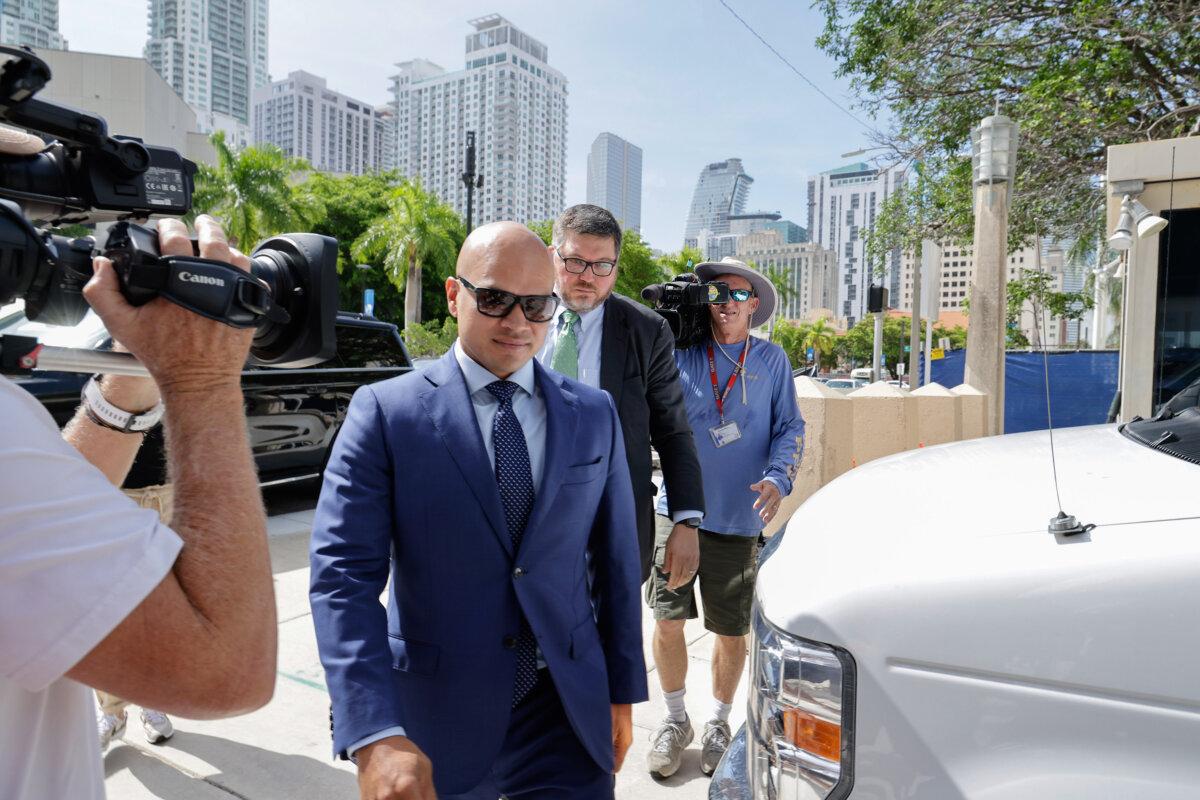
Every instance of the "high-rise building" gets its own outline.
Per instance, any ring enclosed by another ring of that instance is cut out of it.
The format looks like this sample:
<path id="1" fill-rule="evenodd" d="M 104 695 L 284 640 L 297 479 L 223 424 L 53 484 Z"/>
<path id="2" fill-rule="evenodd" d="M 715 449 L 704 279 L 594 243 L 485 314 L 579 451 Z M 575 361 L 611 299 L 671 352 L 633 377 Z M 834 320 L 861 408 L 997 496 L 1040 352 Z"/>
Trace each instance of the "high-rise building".
<path id="1" fill-rule="evenodd" d="M 740 158 L 731 158 L 724 161 L 709 164 L 700 173 L 693 196 L 691 207 L 684 234 L 684 245 L 688 247 L 701 247 L 700 231 L 708 231 L 708 237 L 717 237 L 731 233 L 729 216 L 743 214 L 753 178 L 746 174 Z"/>
<path id="2" fill-rule="evenodd" d="M 940 311 L 961 312 L 967 308 L 974 267 L 972 247 L 951 242 L 943 242 L 938 245 L 940 281 L 936 290 Z M 1076 342 L 1079 334 L 1078 323 L 1044 315 L 1039 327 L 1027 303 L 1017 321 L 1017 327 L 1031 343 L 1037 342 L 1052 347 Z M 1043 245 L 1040 269 L 1050 274 L 1050 291 L 1079 291 L 1082 287 L 1082 270 L 1074 269 L 1065 262 L 1066 247 L 1047 240 Z M 912 287 L 914 266 L 919 262 L 915 254 L 903 253 L 900 264 L 901 290 L 892 303 L 900 311 L 911 312 L 913 304 Z M 1031 246 L 1011 252 L 1008 257 L 1007 280 L 1019 279 L 1023 270 L 1035 271 L 1039 265 L 1036 250 Z"/>
<path id="3" fill-rule="evenodd" d="M 866 315 L 867 289 L 873 283 L 875 271 L 885 272 L 884 285 L 889 288 L 889 303 L 894 306 L 900 290 L 900 254 L 898 250 L 886 256 L 883 263 L 868 263 L 864 238 L 873 230 L 877 213 L 904 179 L 904 173 L 900 168 L 879 169 L 864 163 L 857 163 L 820 173 L 808 182 L 808 235 L 810 240 L 836 252 L 839 264 L 838 293 L 834 311 L 852 326 Z"/>
<path id="4" fill-rule="evenodd" d="M 822 310 L 830 310 L 836 295 L 837 263 L 836 254 L 814 243 L 804 242 L 786 242 L 777 230 L 762 230 L 741 236 L 738 243 L 737 256 L 740 260 L 751 262 L 761 271 L 782 276 L 786 281 L 787 291 L 782 294 L 778 315 L 785 319 L 805 319 Z"/>
<path id="5" fill-rule="evenodd" d="M 743 214 L 729 215 L 730 233 L 742 235 L 763 231 L 775 231 L 779 233 L 782 241 L 786 243 L 799 243 L 807 241 L 807 233 L 804 228 L 789 220 L 782 219 L 782 215 L 778 212 L 757 211 Z"/>
<path id="6" fill-rule="evenodd" d="M 461 213 L 466 213 L 466 188 L 461 178 L 465 163 L 466 132 L 476 133 L 477 171 L 484 179 L 483 187 L 474 193 L 474 224 L 500 220 L 533 221 L 553 218 L 565 207 L 567 80 L 547 63 L 547 47 L 500 16 L 494 14 L 469 21 L 474 31 L 466 37 L 466 68 L 452 72 L 421 58 L 396 64 L 400 71 L 391 80 L 396 123 L 396 168 L 405 175 L 419 178 L 425 187 Z"/>
<path id="7" fill-rule="evenodd" d="M 268 84 L 268 0 L 149 0 L 149 38 L 145 48 L 145 57 L 163 77 L 195 110 L 201 123 L 223 128 L 250 125 L 253 90 Z M 244 132 L 235 130 L 231 134 L 236 138 Z"/>
<path id="8" fill-rule="evenodd" d="M 0 0 L 0 44 L 46 49 L 66 50 L 69 45 L 59 32 L 59 0 Z"/>
<path id="9" fill-rule="evenodd" d="M 603 132 L 596 137 L 589 152 L 586 196 L 587 202 L 604 208 L 611 212 L 624 229 L 640 231 L 642 182 L 642 149 L 611 133 Z"/>
<path id="10" fill-rule="evenodd" d="M 394 109 L 389 105 L 376 106 L 375 113 L 375 155 L 376 161 L 375 168 L 379 171 L 393 171 L 396 167 L 396 115 Z"/>
<path id="11" fill-rule="evenodd" d="M 293 71 L 285 78 L 255 90 L 253 122 L 255 143 L 270 143 L 280 148 L 286 155 L 305 158 L 315 169 L 337 173 L 356 174 L 377 170 L 376 141 L 376 113 L 373 106 L 328 89 L 325 79 L 303 71 Z"/>

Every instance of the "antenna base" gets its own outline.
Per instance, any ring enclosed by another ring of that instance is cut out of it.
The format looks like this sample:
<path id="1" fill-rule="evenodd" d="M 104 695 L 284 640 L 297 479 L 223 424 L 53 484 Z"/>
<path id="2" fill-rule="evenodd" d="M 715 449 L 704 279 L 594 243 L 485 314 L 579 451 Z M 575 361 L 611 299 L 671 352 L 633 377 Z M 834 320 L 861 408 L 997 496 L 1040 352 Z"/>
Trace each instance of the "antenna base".
<path id="1" fill-rule="evenodd" d="M 1089 532 L 1096 526 L 1093 524 L 1080 524 L 1075 517 L 1064 512 L 1060 511 L 1055 517 L 1051 518 L 1048 527 L 1048 532 L 1055 535 L 1069 536 L 1073 536 Z"/>

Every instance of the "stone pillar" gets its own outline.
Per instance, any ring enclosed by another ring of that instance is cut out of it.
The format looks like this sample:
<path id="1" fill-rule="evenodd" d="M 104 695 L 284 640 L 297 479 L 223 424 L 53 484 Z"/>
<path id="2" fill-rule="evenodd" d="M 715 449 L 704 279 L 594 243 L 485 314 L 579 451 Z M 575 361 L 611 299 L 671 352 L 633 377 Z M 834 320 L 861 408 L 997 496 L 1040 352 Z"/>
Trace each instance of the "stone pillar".
<path id="1" fill-rule="evenodd" d="M 910 392 L 880 381 L 849 393 L 853 411 L 853 441 L 852 456 L 856 466 L 877 458 L 917 447 L 916 401 Z"/>
<path id="2" fill-rule="evenodd" d="M 1008 183 L 994 183 L 975 186 L 974 269 L 970 292 L 970 323 L 968 327 L 964 382 L 984 393 L 987 411 L 987 435 L 1003 433 L 1006 316 Z"/>
<path id="3" fill-rule="evenodd" d="M 780 529 L 800 505 L 820 488 L 851 467 L 853 415 L 849 398 L 839 390 L 829 388 L 822 383 L 803 376 L 794 380 L 799 410 L 805 423 L 804 450 L 791 494 L 783 500 L 779 512 L 765 530 L 766 535 L 771 536 Z"/>
<path id="4" fill-rule="evenodd" d="M 918 446 L 928 446 L 957 441 L 962 438 L 962 419 L 961 412 L 962 398 L 939 384 L 931 383 L 913 391 L 912 396 L 916 398 L 918 439 Z"/>
<path id="5" fill-rule="evenodd" d="M 985 395 L 974 387 L 964 383 L 949 390 L 961 398 L 961 440 L 977 438 L 987 435 L 987 416 L 988 412 Z"/>

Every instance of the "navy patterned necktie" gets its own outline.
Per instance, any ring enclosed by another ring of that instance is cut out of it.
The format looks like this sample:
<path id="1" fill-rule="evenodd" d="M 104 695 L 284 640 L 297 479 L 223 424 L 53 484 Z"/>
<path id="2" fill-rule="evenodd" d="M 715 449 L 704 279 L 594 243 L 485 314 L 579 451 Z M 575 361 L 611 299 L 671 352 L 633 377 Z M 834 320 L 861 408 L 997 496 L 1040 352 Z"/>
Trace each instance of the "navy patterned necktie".
<path id="1" fill-rule="evenodd" d="M 500 402 L 492 425 L 492 439 L 495 458 L 495 472 L 504 510 L 508 530 L 515 554 L 518 549 L 534 504 L 535 494 L 528 449 L 523 430 L 513 408 L 512 399 L 519 386 L 511 381 L 496 381 L 485 387 Z M 537 663 L 536 644 L 528 623 L 522 616 L 520 633 L 517 642 L 517 667 L 514 685 L 513 707 L 517 705 L 535 685 L 537 680 Z"/>

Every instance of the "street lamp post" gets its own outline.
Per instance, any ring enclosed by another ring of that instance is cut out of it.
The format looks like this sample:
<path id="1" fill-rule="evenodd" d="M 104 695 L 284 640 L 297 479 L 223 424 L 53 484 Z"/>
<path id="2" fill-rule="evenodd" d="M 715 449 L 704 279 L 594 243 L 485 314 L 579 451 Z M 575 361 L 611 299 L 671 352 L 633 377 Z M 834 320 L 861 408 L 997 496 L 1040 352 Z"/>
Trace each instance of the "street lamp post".
<path id="1" fill-rule="evenodd" d="M 988 434 L 998 434 L 1004 431 L 1004 404 L 1008 211 L 1015 168 L 1019 132 L 1018 125 L 1008 117 L 997 113 L 984 119 L 972 132 L 972 160 L 975 191 L 974 272 L 970 291 L 971 319 L 968 334 L 964 381 L 986 395 Z"/>
<path id="2" fill-rule="evenodd" d="M 476 148 L 474 131 L 466 131 L 466 146 L 465 169 L 460 177 L 466 188 L 466 233 L 470 234 L 473 228 L 473 197 L 475 188 L 482 188 L 484 181 L 483 174 L 476 176 Z"/>

